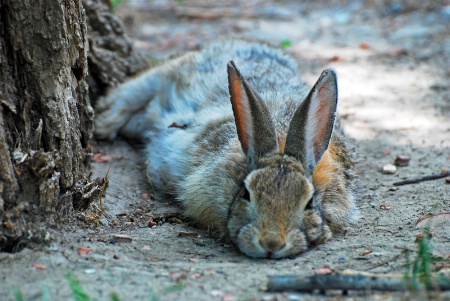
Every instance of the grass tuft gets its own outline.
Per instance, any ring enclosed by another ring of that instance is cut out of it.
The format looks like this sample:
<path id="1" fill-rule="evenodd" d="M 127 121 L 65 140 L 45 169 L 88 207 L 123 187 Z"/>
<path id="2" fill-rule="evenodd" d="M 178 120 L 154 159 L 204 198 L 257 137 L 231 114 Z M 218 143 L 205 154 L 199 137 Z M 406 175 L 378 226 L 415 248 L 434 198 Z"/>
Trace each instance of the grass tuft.
<path id="1" fill-rule="evenodd" d="M 114 10 L 118 8 L 124 1 L 125 0 L 111 0 L 111 3 L 112 7 Z"/>
<path id="2" fill-rule="evenodd" d="M 22 291 L 18 288 L 14 288 L 14 292 L 15 300 L 18 301 L 24 301 L 24 299 Z"/>
<path id="3" fill-rule="evenodd" d="M 290 40 L 284 40 L 280 42 L 280 46 L 283 48 L 287 48 L 291 46 L 292 46 L 293 42 Z"/>
<path id="4" fill-rule="evenodd" d="M 90 298 L 81 286 L 81 285 L 78 279 L 70 272 L 69 272 L 67 276 L 68 281 L 73 294 L 76 301 L 90 301 Z"/>

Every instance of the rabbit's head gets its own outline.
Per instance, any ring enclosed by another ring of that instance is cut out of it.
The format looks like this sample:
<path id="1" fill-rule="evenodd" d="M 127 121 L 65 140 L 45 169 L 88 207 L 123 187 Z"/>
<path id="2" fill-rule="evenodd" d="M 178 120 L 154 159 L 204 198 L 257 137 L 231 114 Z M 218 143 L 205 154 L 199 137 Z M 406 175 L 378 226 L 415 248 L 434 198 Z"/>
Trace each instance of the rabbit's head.
<path id="1" fill-rule="evenodd" d="M 337 102 L 337 85 L 335 71 L 326 69 L 294 114 L 285 137 L 277 137 L 276 133 L 268 108 L 257 93 L 240 74 L 233 62 L 229 62 L 228 69 L 229 90 L 238 136 L 250 170 L 242 186 L 240 193 L 236 196 L 230 207 L 228 225 L 230 236 L 242 252 L 249 256 L 257 258 L 280 258 L 292 256 L 305 251 L 309 244 L 331 237 L 330 230 L 323 220 L 317 192 L 312 182 L 312 176 L 318 163 L 328 148 L 334 127 Z"/>

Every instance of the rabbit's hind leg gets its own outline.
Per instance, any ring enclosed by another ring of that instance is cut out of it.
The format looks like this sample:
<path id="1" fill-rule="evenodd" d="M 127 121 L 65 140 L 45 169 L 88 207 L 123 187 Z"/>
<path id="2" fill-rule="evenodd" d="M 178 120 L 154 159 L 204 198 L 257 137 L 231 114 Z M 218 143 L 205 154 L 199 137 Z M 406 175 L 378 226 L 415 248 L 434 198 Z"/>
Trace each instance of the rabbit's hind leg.
<path id="1" fill-rule="evenodd" d="M 98 115 L 96 116 L 95 125 L 96 125 L 95 134 L 97 138 L 113 140 L 124 126 L 123 133 L 130 138 L 135 138 L 138 133 L 143 133 L 143 130 L 146 108 L 152 100 L 159 92 L 163 80 L 157 68 L 147 71 L 109 91 L 107 95 L 98 100 L 97 109 Z"/>

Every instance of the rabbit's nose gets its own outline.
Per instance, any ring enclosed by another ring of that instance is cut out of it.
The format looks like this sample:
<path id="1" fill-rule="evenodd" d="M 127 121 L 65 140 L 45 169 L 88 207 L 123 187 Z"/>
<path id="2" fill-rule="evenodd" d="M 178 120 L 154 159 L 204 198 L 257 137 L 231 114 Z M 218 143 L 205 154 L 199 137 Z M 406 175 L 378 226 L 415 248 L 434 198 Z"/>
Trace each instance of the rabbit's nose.
<path id="1" fill-rule="evenodd" d="M 274 253 L 280 250 L 284 247 L 286 243 L 281 238 L 275 237 L 265 237 L 267 238 L 260 239 L 260 243 L 263 248 L 270 253 Z"/>

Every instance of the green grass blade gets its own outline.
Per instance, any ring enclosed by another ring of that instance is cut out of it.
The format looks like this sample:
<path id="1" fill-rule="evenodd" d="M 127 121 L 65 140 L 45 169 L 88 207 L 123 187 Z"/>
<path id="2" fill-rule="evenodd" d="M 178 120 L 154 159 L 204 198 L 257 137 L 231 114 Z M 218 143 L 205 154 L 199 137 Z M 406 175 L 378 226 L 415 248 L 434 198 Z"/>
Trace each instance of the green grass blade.
<path id="1" fill-rule="evenodd" d="M 90 301 L 90 299 L 86 292 L 83 289 L 80 284 L 78 280 L 72 273 L 68 273 L 67 277 L 73 294 L 76 301 Z"/>
<path id="2" fill-rule="evenodd" d="M 123 0 L 111 0 L 111 4 L 113 9 L 117 9 L 119 5 L 120 6 L 122 4 Z"/>
<path id="3" fill-rule="evenodd" d="M 114 292 L 114 293 L 111 294 L 111 300 L 114 301 L 120 301 L 120 298 L 118 294 Z"/>
<path id="4" fill-rule="evenodd" d="M 24 299 L 22 291 L 18 288 L 14 288 L 14 292 L 15 300 L 18 301 L 23 301 L 26 299 Z"/>

